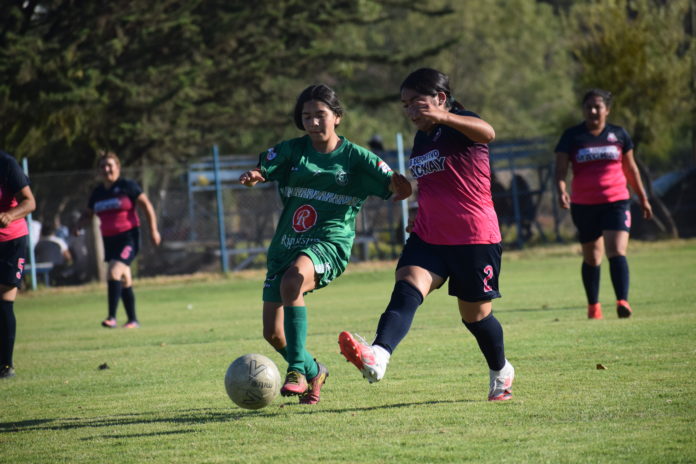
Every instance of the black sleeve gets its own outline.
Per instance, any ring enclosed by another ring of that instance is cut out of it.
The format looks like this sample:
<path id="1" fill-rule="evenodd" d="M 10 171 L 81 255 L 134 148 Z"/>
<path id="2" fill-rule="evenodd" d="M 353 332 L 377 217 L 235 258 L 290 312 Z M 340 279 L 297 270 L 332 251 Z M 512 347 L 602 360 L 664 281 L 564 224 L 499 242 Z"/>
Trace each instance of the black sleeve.
<path id="1" fill-rule="evenodd" d="M 30 185 L 29 180 L 22 170 L 17 162 L 14 158 L 8 157 L 6 165 L 7 167 L 7 178 L 6 178 L 8 190 L 14 195 L 27 186 Z"/>
<path id="2" fill-rule="evenodd" d="M 133 200 L 137 199 L 143 192 L 140 186 L 136 182 L 132 180 L 127 179 L 123 182 L 125 183 L 124 188 L 125 193 Z"/>

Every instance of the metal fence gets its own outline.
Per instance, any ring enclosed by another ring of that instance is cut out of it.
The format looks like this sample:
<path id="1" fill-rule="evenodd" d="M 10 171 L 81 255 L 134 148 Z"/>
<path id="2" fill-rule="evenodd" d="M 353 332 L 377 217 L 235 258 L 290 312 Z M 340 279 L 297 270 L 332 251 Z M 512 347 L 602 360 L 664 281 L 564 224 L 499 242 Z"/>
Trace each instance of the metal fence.
<path id="1" fill-rule="evenodd" d="M 216 181 L 211 158 L 186 165 L 149 166 L 140 168 L 122 168 L 122 176 L 136 180 L 150 199 L 156 211 L 163 245 L 156 249 L 150 244 L 148 228 L 143 224 L 141 253 L 132 267 L 136 276 L 170 275 L 220 271 L 224 262 L 231 271 L 249 268 L 262 268 L 265 264 L 265 250 L 273 235 L 281 207 L 275 184 L 262 184 L 250 189 L 236 183 L 239 175 L 256 164 L 257 156 L 222 156 L 220 160 L 219 179 L 222 210 L 218 215 Z M 555 241 L 561 239 L 570 224 L 566 216 L 556 210 L 551 179 L 550 159 L 541 162 L 531 156 L 532 152 L 522 153 L 519 143 L 514 151 L 512 146 L 492 147 L 492 166 L 495 174 L 494 197 L 505 242 L 510 246 L 519 247 L 530 241 Z M 67 279 L 52 284 L 78 284 L 103 277 L 103 266 L 99 262 L 101 240 L 96 225 L 81 232 L 74 227 L 77 217 L 85 209 L 91 191 L 100 182 L 95 171 L 52 172 L 30 175 L 37 205 L 33 218 L 41 223 L 54 222 L 65 235 L 75 259 L 73 271 Z M 355 245 L 353 256 L 354 260 L 395 259 L 399 255 L 403 241 L 402 210 L 399 204 L 371 197 L 366 202 L 357 220 Z M 398 166 L 395 152 L 379 153 L 393 167 Z M 537 155 L 543 148 L 526 146 Z M 224 232 L 224 242 L 220 241 L 220 224 Z"/>

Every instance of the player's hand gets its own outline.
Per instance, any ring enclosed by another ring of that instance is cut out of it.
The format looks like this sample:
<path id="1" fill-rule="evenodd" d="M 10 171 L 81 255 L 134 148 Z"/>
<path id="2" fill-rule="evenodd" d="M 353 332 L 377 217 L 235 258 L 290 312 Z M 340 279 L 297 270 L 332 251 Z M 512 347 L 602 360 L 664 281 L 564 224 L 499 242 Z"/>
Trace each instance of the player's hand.
<path id="1" fill-rule="evenodd" d="M 394 172 L 391 177 L 389 190 L 393 193 L 393 201 L 398 201 L 406 199 L 411 196 L 412 192 L 412 188 L 410 183 L 406 177 L 398 172 Z"/>
<path id="2" fill-rule="evenodd" d="M 646 198 L 642 201 L 641 205 L 643 212 L 643 216 L 644 218 L 649 220 L 653 217 L 653 213 L 651 205 L 648 199 Z"/>
<path id="3" fill-rule="evenodd" d="M 435 124 L 438 124 L 444 121 L 448 115 L 448 111 L 436 105 L 430 101 L 419 101 L 418 103 L 410 106 L 407 111 L 408 117 L 413 121 L 420 119 L 426 119 Z"/>
<path id="4" fill-rule="evenodd" d="M 12 216 L 6 213 L 0 213 L 0 228 L 4 228 L 6 227 L 13 222 L 13 220 Z"/>
<path id="5" fill-rule="evenodd" d="M 567 192 L 562 192 L 559 196 L 559 203 L 562 209 L 569 209 L 570 207 L 570 197 Z"/>
<path id="6" fill-rule="evenodd" d="M 158 230 L 152 230 L 150 236 L 151 234 L 151 241 L 155 246 L 159 246 L 161 243 L 161 236 Z"/>
<path id="7" fill-rule="evenodd" d="M 266 180 L 261 174 L 259 170 L 256 168 L 245 172 L 241 175 L 239 179 L 240 183 L 248 187 L 252 187 L 259 182 L 265 182 Z"/>

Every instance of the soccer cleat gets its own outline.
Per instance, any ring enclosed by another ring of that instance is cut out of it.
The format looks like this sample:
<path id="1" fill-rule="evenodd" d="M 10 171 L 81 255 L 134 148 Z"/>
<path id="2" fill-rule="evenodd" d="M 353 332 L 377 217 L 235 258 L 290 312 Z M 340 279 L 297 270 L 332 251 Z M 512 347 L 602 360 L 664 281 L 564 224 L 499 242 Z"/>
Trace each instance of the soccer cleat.
<path id="1" fill-rule="evenodd" d="M 632 311 L 629 304 L 626 300 L 617 300 L 617 309 L 616 307 L 618 317 L 621 318 L 627 318 L 631 317 L 632 313 Z"/>
<path id="2" fill-rule="evenodd" d="M 106 328 L 116 328 L 117 326 L 117 322 L 115 318 L 108 318 L 103 321 L 102 321 L 101 325 Z"/>
<path id="3" fill-rule="evenodd" d="M 348 332 L 340 332 L 338 341 L 340 348 L 341 354 L 361 371 L 364 377 L 371 383 L 380 381 L 385 375 L 388 359 L 380 359 L 385 357 L 376 352 L 375 347 L 368 345 L 364 339 L 358 335 L 354 337 Z"/>
<path id="4" fill-rule="evenodd" d="M 292 396 L 301 395 L 305 393 L 308 389 L 308 385 L 305 377 L 302 373 L 295 371 L 291 371 L 287 373 L 283 386 L 280 391 L 282 396 Z"/>
<path id="5" fill-rule="evenodd" d="M 320 400 L 320 391 L 329 375 L 328 369 L 321 363 L 317 362 L 318 370 L 318 374 L 314 377 L 308 380 L 309 387 L 305 394 L 301 395 L 299 400 L 300 404 L 317 404 Z"/>
<path id="6" fill-rule="evenodd" d="M 123 328 L 130 329 L 136 328 L 140 328 L 140 323 L 139 325 L 138 321 L 128 321 L 127 323 L 123 325 Z"/>
<path id="7" fill-rule="evenodd" d="M 515 372 L 513 366 L 506 360 L 503 368 L 499 371 L 490 370 L 490 387 L 488 397 L 488 401 L 503 401 L 510 400 L 512 396 L 511 390 Z"/>
<path id="8" fill-rule="evenodd" d="M 10 378 L 15 376 L 15 371 L 13 367 L 8 365 L 6 365 L 1 368 L 0 369 L 0 378 Z"/>
<path id="9" fill-rule="evenodd" d="M 598 319 L 596 320 L 603 319 L 603 317 L 601 307 L 601 303 L 597 303 L 593 304 L 588 304 L 587 312 L 589 320 L 590 319 Z"/>

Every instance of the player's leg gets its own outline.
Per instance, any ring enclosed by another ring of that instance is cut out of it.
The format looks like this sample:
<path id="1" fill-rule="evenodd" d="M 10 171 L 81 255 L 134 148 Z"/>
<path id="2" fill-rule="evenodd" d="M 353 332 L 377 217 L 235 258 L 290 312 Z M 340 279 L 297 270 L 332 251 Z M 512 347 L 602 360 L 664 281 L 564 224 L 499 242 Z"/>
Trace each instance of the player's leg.
<path id="1" fill-rule="evenodd" d="M 116 316 L 118 305 L 121 297 L 123 286 L 122 279 L 128 267 L 125 263 L 112 258 L 108 263 L 107 268 L 107 295 L 108 315 L 106 319 L 102 322 L 102 326 L 108 328 L 117 328 Z"/>
<path id="2" fill-rule="evenodd" d="M 628 318 L 633 314 L 628 302 L 629 284 L 629 266 L 626 258 L 631 224 L 630 204 L 627 200 L 612 203 L 603 221 L 604 230 L 603 235 L 606 248 L 606 254 L 609 262 L 611 278 L 617 302 L 617 315 L 621 318 Z"/>
<path id="3" fill-rule="evenodd" d="M 13 352 L 16 334 L 16 320 L 13 307 L 17 292 L 17 287 L 3 284 L 0 284 L 0 374 L 0 378 L 8 378 L 14 376 Z"/>
<path id="4" fill-rule="evenodd" d="M 476 339 L 480 349 L 488 365 L 490 382 L 488 399 L 492 401 L 507 400 L 512 398 L 511 390 L 514 377 L 514 369 L 505 356 L 504 338 L 502 326 L 492 313 L 492 301 L 469 302 L 458 299 L 458 304 L 461 318 L 463 323 Z"/>
<path id="5" fill-rule="evenodd" d="M 587 300 L 587 313 L 589 319 L 602 319 L 602 313 L 599 301 L 599 292 L 601 269 L 601 263 L 604 252 L 604 241 L 602 236 L 601 219 L 603 205 L 578 205 L 572 204 L 571 209 L 572 219 L 578 230 L 579 240 L 581 244 L 583 259 L 581 267 L 581 276 Z"/>
<path id="6" fill-rule="evenodd" d="M 288 371 L 281 393 L 285 396 L 304 394 L 308 390 L 307 378 L 314 378 L 318 373 L 318 366 L 306 349 L 306 341 L 308 321 L 304 298 L 304 294 L 314 289 L 316 285 L 316 276 L 313 261 L 306 255 L 302 254 L 284 271 L 280 284 L 280 290 L 284 312 L 283 321 L 286 343 L 286 358 L 288 362 Z"/>

